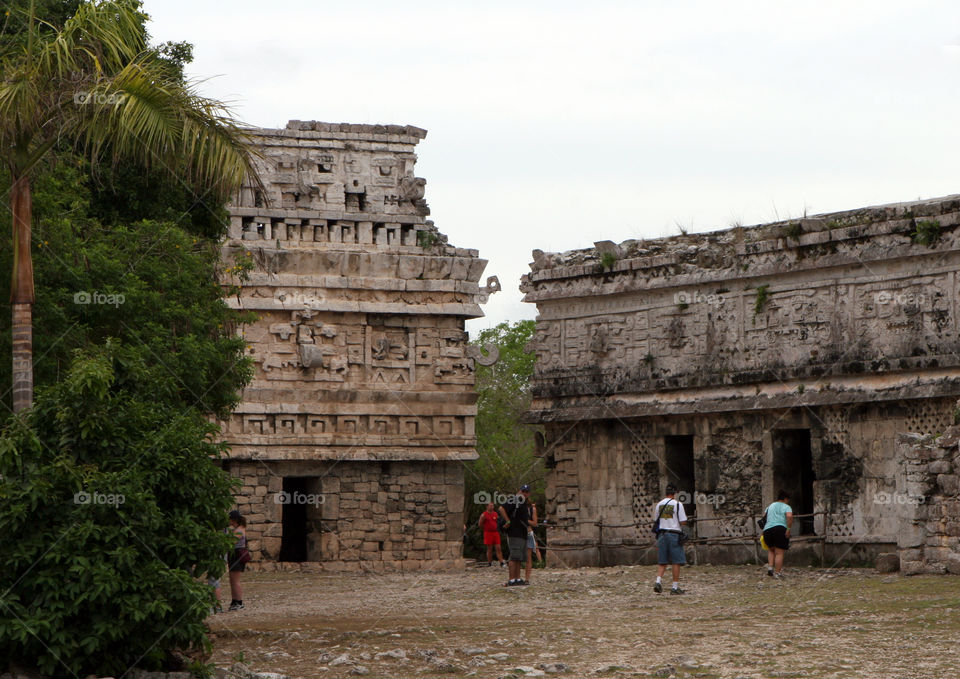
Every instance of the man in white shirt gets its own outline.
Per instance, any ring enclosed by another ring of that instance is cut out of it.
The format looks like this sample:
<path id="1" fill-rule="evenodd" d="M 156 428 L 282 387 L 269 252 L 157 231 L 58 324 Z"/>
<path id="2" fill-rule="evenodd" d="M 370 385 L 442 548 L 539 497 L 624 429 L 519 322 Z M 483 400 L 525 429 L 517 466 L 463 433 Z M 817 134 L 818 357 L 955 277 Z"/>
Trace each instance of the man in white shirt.
<path id="1" fill-rule="evenodd" d="M 687 520 L 683 504 L 675 499 L 676 489 L 672 484 L 668 484 L 665 492 L 667 496 L 654 507 L 654 517 L 655 521 L 659 520 L 659 529 L 657 533 L 658 563 L 658 570 L 654 588 L 655 593 L 662 593 L 662 585 L 661 581 L 668 564 L 672 565 L 673 580 L 670 594 L 677 595 L 686 593 L 679 586 L 680 565 L 686 563 L 684 550 L 681 540 L 682 527 Z"/>

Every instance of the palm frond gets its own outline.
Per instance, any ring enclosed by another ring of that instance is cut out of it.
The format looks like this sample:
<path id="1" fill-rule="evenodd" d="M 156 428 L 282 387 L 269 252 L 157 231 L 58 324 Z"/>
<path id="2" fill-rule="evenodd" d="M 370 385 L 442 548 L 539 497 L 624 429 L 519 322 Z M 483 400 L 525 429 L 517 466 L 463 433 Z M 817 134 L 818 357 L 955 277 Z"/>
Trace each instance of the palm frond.
<path id="1" fill-rule="evenodd" d="M 191 183 L 220 191 L 229 191 L 239 186 L 246 176 L 255 177 L 248 144 L 243 132 L 224 105 L 217 101 L 205 98 L 193 91 L 192 86 L 173 78 L 167 66 L 148 53 L 111 78 L 101 78 L 91 91 L 91 104 L 81 124 L 83 144 L 93 156 L 132 160 L 147 166 L 158 166 L 171 171 L 185 170 Z"/>

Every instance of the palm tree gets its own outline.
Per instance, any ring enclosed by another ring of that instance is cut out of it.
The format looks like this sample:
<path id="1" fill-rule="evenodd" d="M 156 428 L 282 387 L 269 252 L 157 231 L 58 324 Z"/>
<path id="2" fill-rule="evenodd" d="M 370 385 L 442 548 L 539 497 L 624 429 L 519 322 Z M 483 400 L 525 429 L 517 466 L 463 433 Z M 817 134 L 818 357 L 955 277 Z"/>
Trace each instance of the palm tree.
<path id="1" fill-rule="evenodd" d="M 245 175 L 253 176 L 251 155 L 242 131 L 223 103 L 198 96 L 191 82 L 185 82 L 176 68 L 147 46 L 143 14 L 138 0 L 84 0 L 61 29 L 36 19 L 31 0 L 26 32 L 2 43 L 0 93 L 0 155 L 11 177 L 10 204 L 13 215 L 12 327 L 13 337 L 13 412 L 30 408 L 33 395 L 32 318 L 34 287 L 31 253 L 31 173 L 56 145 L 70 143 L 87 154 L 93 163 L 129 161 L 146 166 L 185 169 L 189 181 L 217 195 L 226 195 L 239 186 Z"/>

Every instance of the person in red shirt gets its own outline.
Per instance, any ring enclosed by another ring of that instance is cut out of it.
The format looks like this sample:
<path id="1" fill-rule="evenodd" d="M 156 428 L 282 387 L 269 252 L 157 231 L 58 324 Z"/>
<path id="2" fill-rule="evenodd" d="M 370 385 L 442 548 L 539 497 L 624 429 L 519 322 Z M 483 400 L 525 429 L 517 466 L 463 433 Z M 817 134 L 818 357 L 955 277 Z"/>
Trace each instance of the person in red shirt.
<path id="1" fill-rule="evenodd" d="M 486 553 L 488 565 L 492 565 L 492 560 L 493 550 L 495 546 L 497 557 L 501 567 L 505 564 L 502 554 L 500 533 L 498 527 L 498 516 L 495 510 L 495 506 L 493 502 L 489 502 L 485 511 L 480 517 L 478 521 L 479 526 L 483 532 L 484 544 L 486 547 Z"/>

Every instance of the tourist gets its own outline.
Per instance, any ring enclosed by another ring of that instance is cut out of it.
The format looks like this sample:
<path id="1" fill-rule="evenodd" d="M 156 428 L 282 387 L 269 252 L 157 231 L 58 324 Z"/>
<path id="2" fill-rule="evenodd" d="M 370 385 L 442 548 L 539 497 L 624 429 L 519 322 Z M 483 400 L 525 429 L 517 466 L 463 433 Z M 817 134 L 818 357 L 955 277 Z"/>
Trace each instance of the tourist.
<path id="1" fill-rule="evenodd" d="M 498 516 L 493 502 L 489 502 L 478 520 L 478 525 L 481 529 L 483 534 L 483 543 L 486 548 L 486 557 L 488 566 L 492 566 L 492 559 L 494 548 L 495 548 L 498 561 L 502 568 L 505 564 L 501 547 L 501 538 L 498 525 Z"/>
<path id="2" fill-rule="evenodd" d="M 527 583 L 531 579 L 533 555 L 539 563 L 542 559 L 536 540 L 534 529 L 538 524 L 538 513 L 536 503 L 530 503 L 532 515 L 531 527 L 529 528 L 527 538 L 527 556 L 526 577 Z"/>
<path id="3" fill-rule="evenodd" d="M 532 510 L 529 502 L 530 490 L 529 485 L 523 485 L 518 493 L 500 507 L 500 512 L 506 521 L 505 528 L 508 540 L 509 556 L 509 578 L 506 586 L 528 585 L 529 581 L 520 577 L 522 565 L 525 558 L 529 559 L 529 551 L 527 547 L 527 538 L 530 526 L 533 520 Z"/>
<path id="4" fill-rule="evenodd" d="M 245 531 L 246 525 L 246 519 L 236 510 L 232 510 L 229 514 L 229 524 L 236 541 L 229 559 L 229 576 L 232 600 L 228 610 L 233 611 L 244 609 L 241 575 L 245 570 L 247 561 L 249 561 L 249 554 L 247 547 Z"/>
<path id="5" fill-rule="evenodd" d="M 763 530 L 763 538 L 768 548 L 768 576 L 782 578 L 782 572 L 785 553 L 789 549 L 790 531 L 793 520 L 792 508 L 788 505 L 789 495 L 782 489 L 777 495 L 776 501 L 770 504 L 764 513 L 765 519 Z"/>
<path id="6" fill-rule="evenodd" d="M 207 583 L 213 590 L 216 601 L 211 610 L 211 614 L 222 613 L 221 596 L 221 588 L 219 579 L 212 576 L 208 576 Z"/>
<path id="7" fill-rule="evenodd" d="M 662 593 L 662 578 L 668 565 L 672 565 L 672 572 L 673 580 L 670 593 L 676 595 L 686 593 L 679 585 L 680 566 L 686 563 L 684 549 L 681 539 L 682 533 L 682 526 L 686 523 L 687 517 L 682 503 L 675 499 L 676 489 L 672 484 L 668 484 L 665 493 L 666 497 L 656 504 L 654 511 L 655 521 L 659 521 L 659 528 L 657 532 L 658 567 L 654 588 L 655 593 Z"/>

